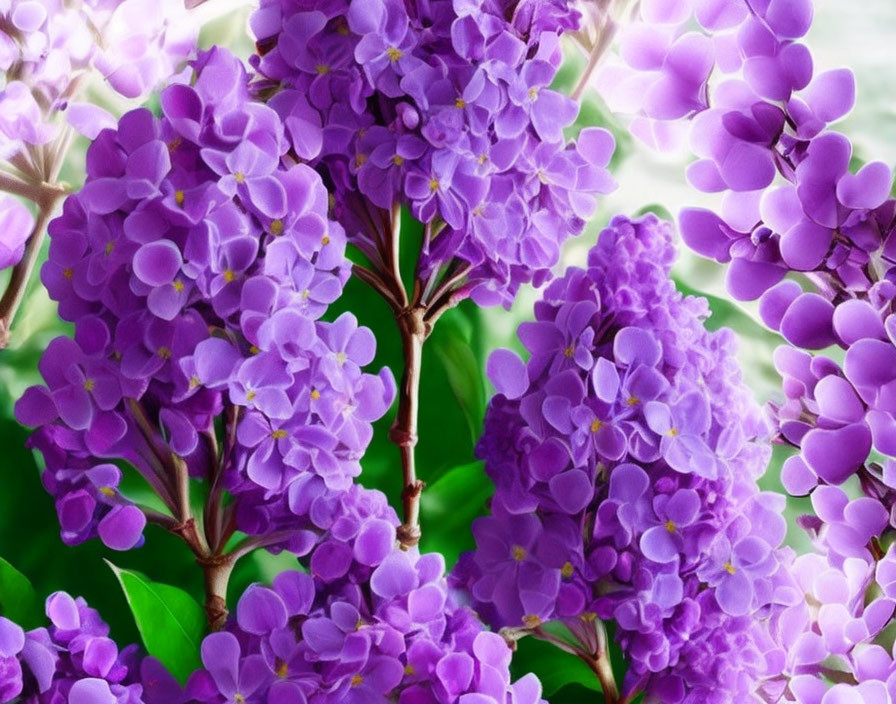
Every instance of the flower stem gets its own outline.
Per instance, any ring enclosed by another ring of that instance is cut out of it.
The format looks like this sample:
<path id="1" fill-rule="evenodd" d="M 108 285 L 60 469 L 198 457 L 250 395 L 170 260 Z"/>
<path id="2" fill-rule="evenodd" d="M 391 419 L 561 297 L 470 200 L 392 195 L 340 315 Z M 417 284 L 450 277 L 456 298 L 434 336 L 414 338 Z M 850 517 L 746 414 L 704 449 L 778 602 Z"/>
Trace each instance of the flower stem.
<path id="1" fill-rule="evenodd" d="M 399 541 L 404 549 L 417 545 L 422 534 L 419 525 L 419 502 L 424 483 L 416 477 L 415 449 L 418 439 L 419 390 L 422 362 L 422 347 L 428 333 L 424 320 L 425 308 L 416 306 L 404 309 L 396 318 L 401 337 L 404 361 L 403 374 L 399 390 L 398 409 L 389 437 L 399 447 L 403 474 L 402 502 L 403 506 L 403 522 L 398 531 Z"/>
<path id="2" fill-rule="evenodd" d="M 620 700 L 619 692 L 607 653 L 605 652 L 592 660 L 589 664 L 600 682 L 606 704 L 618 704 Z"/>
<path id="3" fill-rule="evenodd" d="M 197 560 L 204 570 L 206 598 L 205 603 L 206 618 L 211 631 L 218 631 L 222 629 L 228 615 L 227 600 L 227 589 L 231 573 L 236 561 L 230 556 L 217 556 Z"/>

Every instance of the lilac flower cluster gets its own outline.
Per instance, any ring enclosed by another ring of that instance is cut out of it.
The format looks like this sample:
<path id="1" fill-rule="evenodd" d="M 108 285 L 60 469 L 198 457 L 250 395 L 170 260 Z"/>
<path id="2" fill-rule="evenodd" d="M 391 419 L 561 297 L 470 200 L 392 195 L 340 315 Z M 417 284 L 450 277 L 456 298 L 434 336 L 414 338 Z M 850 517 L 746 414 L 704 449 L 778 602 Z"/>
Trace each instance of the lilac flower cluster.
<path id="1" fill-rule="evenodd" d="M 545 282 L 558 259 L 560 243 L 581 231 L 595 207 L 594 195 L 609 192 L 615 185 L 605 168 L 613 151 L 613 140 L 605 130 L 583 129 L 576 143 L 567 142 L 562 131 L 576 119 L 577 104 L 549 88 L 561 61 L 558 34 L 577 25 L 578 15 L 564 0 L 472 3 L 442 0 L 406 3 L 399 0 L 292 2 L 265 0 L 252 20 L 260 54 L 254 64 L 262 77 L 256 88 L 283 119 L 295 160 L 310 160 L 324 175 L 333 194 L 336 213 L 354 243 L 377 265 L 389 230 L 389 211 L 395 203 L 406 204 L 417 219 L 428 225 L 420 259 L 421 273 L 433 285 L 444 267 L 459 299 L 471 295 L 479 304 L 509 303 L 522 282 Z"/>
<path id="2" fill-rule="evenodd" d="M 307 516 L 313 498 L 325 495 L 336 503 L 360 471 L 359 460 L 372 435 L 371 423 L 390 406 L 395 384 L 386 369 L 377 376 L 360 371 L 374 355 L 374 337 L 347 313 L 331 323 L 319 319 L 340 292 L 349 273 L 343 228 L 327 219 L 327 194 L 317 174 L 306 165 L 280 166 L 287 146 L 280 120 L 271 108 L 250 101 L 246 71 L 237 59 L 217 48 L 197 59 L 193 82 L 173 84 L 161 94 L 162 120 L 143 108 L 124 115 L 116 130 L 103 130 L 87 153 L 87 181 L 82 191 L 66 201 L 63 214 L 50 225 L 50 254 L 41 276 L 63 319 L 74 322 L 75 338 L 58 338 L 49 345 L 39 365 L 47 386 L 30 388 L 15 407 L 19 421 L 38 428 L 30 441 L 45 457 L 44 485 L 55 498 L 65 543 L 76 543 L 97 535 L 111 548 L 125 550 L 140 544 L 146 517 L 160 518 L 118 491 L 122 472 L 111 460 L 124 459 L 142 475 L 177 521 L 187 521 L 190 506 L 184 495 L 187 476 L 209 481 L 212 496 L 204 527 L 213 552 L 237 529 L 304 553 L 311 546 L 297 515 L 317 524 L 327 519 L 324 511 Z M 221 507 L 224 490 L 236 499 Z"/>
<path id="3" fill-rule="evenodd" d="M 896 487 L 896 318 L 892 313 L 896 284 L 893 256 L 895 203 L 890 196 L 893 175 L 887 165 L 874 161 L 852 173 L 852 144 L 827 126 L 847 114 L 855 101 L 854 76 L 846 69 L 814 74 L 810 52 L 796 41 L 807 32 L 813 15 L 810 0 L 796 2 L 726 3 L 696 19 L 713 34 L 698 40 L 713 45 L 699 78 L 701 100 L 688 112 L 643 111 L 642 116 L 661 120 L 692 116 L 691 144 L 699 159 L 689 167 L 688 178 L 700 191 L 725 193 L 719 214 L 703 209 L 685 209 L 680 216 L 684 239 L 696 252 L 729 264 L 728 287 L 737 299 L 760 299 L 760 316 L 793 346 L 777 349 L 774 362 L 783 379 L 784 400 L 771 405 L 780 440 L 800 450 L 783 464 L 781 480 L 791 495 L 811 495 L 814 514 L 800 519 L 817 543 L 818 554 L 798 558 L 796 572 L 808 604 L 796 604 L 780 623 L 779 641 L 787 647 L 788 699 L 806 704 L 834 701 L 888 702 L 896 693 L 887 627 L 893 622 L 892 552 L 886 548 L 896 522 L 891 513 Z M 661 31 L 658 25 L 642 25 L 639 48 L 629 47 L 633 66 L 656 46 L 646 36 Z M 710 91 L 706 80 L 713 67 L 732 76 Z M 679 66 L 667 70 L 661 81 L 671 92 Z M 834 346 L 830 356 L 811 352 Z"/>
<path id="4" fill-rule="evenodd" d="M 24 632 L 20 625 L 0 616 L 0 702 L 30 704 L 163 704 L 157 693 L 174 682 L 155 659 L 142 657 L 135 644 L 120 650 L 109 636 L 109 629 L 96 611 L 88 606 L 82 598 L 75 599 L 64 592 L 56 592 L 46 600 L 46 613 L 51 625 Z"/>
<path id="5" fill-rule="evenodd" d="M 510 351 L 497 351 L 489 362 L 489 373 L 499 393 L 491 403 L 478 449 L 496 486 L 491 515 L 474 522 L 477 550 L 463 558 L 454 578 L 467 589 L 477 609 L 492 625 L 538 631 L 543 621 L 565 621 L 574 634 L 593 629 L 594 618 L 616 621 L 616 636 L 630 662 L 623 695 L 643 690 L 661 702 L 756 701 L 756 690 L 781 671 L 781 653 L 767 629 L 786 607 L 802 601 L 788 572 L 789 553 L 779 547 L 784 536 L 783 497 L 760 492 L 755 482 L 769 460 L 765 426 L 735 364 L 731 331 L 706 332 L 702 324 L 708 313 L 706 300 L 681 296 L 667 276 L 674 256 L 671 225 L 649 214 L 637 220 L 614 218 L 589 254 L 588 269 L 573 268 L 549 286 L 535 310 L 536 321 L 521 324 L 518 337 L 531 355 L 526 365 Z"/>
<path id="6" fill-rule="evenodd" d="M 114 126 L 114 118 L 96 104 L 78 101 L 81 87 L 94 71 L 100 74 L 115 92 L 129 98 L 141 97 L 170 76 L 195 48 L 198 28 L 188 18 L 181 0 L 88 0 L 71 4 L 57 0 L 9 0 L 0 5 L 0 69 L 6 74 L 0 89 L 0 163 L 6 164 L 0 178 L 0 189 L 33 200 L 42 212 L 35 247 L 42 241 L 43 227 L 58 197 L 55 183 L 69 144 L 69 130 L 60 130 L 60 117 L 63 113 L 69 124 L 92 139 L 104 127 Z M 18 263 L 23 257 L 25 243 L 34 230 L 34 220 L 12 196 L 0 195 L 0 270 Z M 11 318 L 15 311 L 4 309 L 4 317 Z M 32 270 L 28 260 L 25 281 Z"/>
<path id="7" fill-rule="evenodd" d="M 892 546 L 884 553 L 878 539 L 889 523 L 888 511 L 877 499 L 867 496 L 852 499 L 839 487 L 821 486 L 812 493 L 813 514 L 800 520 L 813 537 L 818 552 L 799 556 L 794 563 L 793 574 L 805 599 L 788 607 L 777 621 L 774 637 L 786 653 L 783 670 L 787 686 L 783 700 L 806 704 L 828 704 L 832 702 L 853 702 L 867 704 L 892 701 L 896 693 L 896 663 L 887 633 L 896 607 L 896 551 Z"/>
<path id="8" fill-rule="evenodd" d="M 310 561 L 311 574 L 288 570 L 278 575 L 270 588 L 253 584 L 241 597 L 228 630 L 207 636 L 202 646 L 203 669 L 188 680 L 183 701 L 193 704 L 220 704 L 232 702 L 376 704 L 390 702 L 410 704 L 541 704 L 541 686 L 533 674 L 511 684 L 509 673 L 510 649 L 500 636 L 486 631 L 470 609 L 456 606 L 447 593 L 444 559 L 438 554 L 421 555 L 414 549 L 407 551 L 394 548 L 396 517 L 378 492 L 358 490 L 358 499 L 383 506 L 381 517 L 361 522 L 362 535 L 350 547 L 337 536 L 345 531 L 334 524 L 327 544 L 332 547 L 321 560 L 322 546 Z M 388 540 L 372 539 L 377 521 L 392 530 Z M 332 566 L 354 562 L 347 572 Z M 335 523 L 352 522 L 352 517 L 344 514 Z M 348 552 L 345 560 L 338 556 L 340 549 Z"/>
<path id="9" fill-rule="evenodd" d="M 0 158 L 9 159 L 27 145 L 45 144 L 56 136 L 57 128 L 53 123 L 53 116 L 62 110 L 74 125 L 85 128 L 90 137 L 101 129 L 95 120 L 102 111 L 98 108 L 71 101 L 85 73 L 94 68 L 118 94 L 131 98 L 143 96 L 174 72 L 178 64 L 194 50 L 197 32 L 194 24 L 187 20 L 183 3 L 178 0 L 88 0 L 74 5 L 54 0 L 12 0 L 0 6 L 0 69 L 6 73 L 6 82 L 0 94 Z"/>

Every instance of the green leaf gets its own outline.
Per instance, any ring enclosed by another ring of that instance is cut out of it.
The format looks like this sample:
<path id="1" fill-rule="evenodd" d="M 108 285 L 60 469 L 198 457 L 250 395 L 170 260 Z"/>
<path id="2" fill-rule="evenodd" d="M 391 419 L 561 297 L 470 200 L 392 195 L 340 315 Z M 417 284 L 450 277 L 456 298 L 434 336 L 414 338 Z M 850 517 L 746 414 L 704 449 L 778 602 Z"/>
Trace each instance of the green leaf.
<path id="1" fill-rule="evenodd" d="M 183 684 L 191 673 L 201 666 L 199 656 L 200 646 L 205 630 L 205 616 L 202 608 L 189 594 L 178 588 L 154 582 L 137 572 L 119 568 L 106 559 L 121 585 L 147 652 L 159 659 L 174 676 Z"/>
<path id="2" fill-rule="evenodd" d="M 26 630 L 38 626 L 42 620 L 37 595 L 30 581 L 20 572 L 4 559 L 0 557 L 0 614 L 15 622 Z"/>
<path id="3" fill-rule="evenodd" d="M 440 322 L 441 327 L 430 342 L 432 348 L 445 370 L 450 387 L 467 422 L 472 442 L 475 443 L 482 431 L 486 402 L 486 394 L 479 363 L 468 340 L 463 334 L 458 316 L 445 316 Z"/>
<path id="4" fill-rule="evenodd" d="M 511 670 L 514 680 L 530 672 L 536 673 L 542 683 L 545 698 L 551 698 L 553 694 L 570 684 L 576 684 L 593 691 L 601 691 L 600 684 L 596 676 L 587 665 L 578 658 L 546 642 L 528 636 L 519 641 L 511 663 Z"/>
<path id="5" fill-rule="evenodd" d="M 460 554 L 475 547 L 470 527 L 475 518 L 486 513 L 486 503 L 494 491 L 494 486 L 483 470 L 482 463 L 476 462 L 452 468 L 425 489 L 421 497 L 423 521 L 423 550 L 427 552 L 437 551 L 443 554 L 449 569 L 453 566 Z"/>

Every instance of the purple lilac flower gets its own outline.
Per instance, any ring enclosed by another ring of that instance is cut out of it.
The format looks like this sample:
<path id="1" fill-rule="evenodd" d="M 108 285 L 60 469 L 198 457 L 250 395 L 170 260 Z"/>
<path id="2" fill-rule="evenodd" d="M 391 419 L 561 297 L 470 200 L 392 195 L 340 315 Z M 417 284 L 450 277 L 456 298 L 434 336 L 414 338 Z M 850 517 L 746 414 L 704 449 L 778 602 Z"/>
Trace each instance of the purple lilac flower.
<path id="1" fill-rule="evenodd" d="M 289 147 L 278 116 L 270 108 L 250 101 L 246 72 L 237 59 L 217 48 L 197 59 L 194 82 L 170 85 L 161 95 L 162 119 L 141 108 L 124 115 L 116 129 L 103 130 L 87 152 L 87 181 L 82 191 L 66 201 L 62 216 L 50 223 L 50 253 L 41 275 L 63 318 L 74 323 L 75 336 L 52 341 L 39 365 L 47 386 L 29 388 L 16 407 L 20 422 L 39 427 L 29 442 L 45 456 L 44 484 L 55 499 L 64 541 L 74 544 L 98 535 L 112 549 L 125 550 L 142 544 L 146 515 L 120 490 L 121 472 L 112 461 L 121 458 L 139 471 L 177 518 L 175 475 L 180 462 L 195 479 L 211 479 L 217 493 L 225 489 L 232 497 L 222 523 L 303 553 L 309 550 L 314 533 L 330 529 L 329 508 L 345 498 L 372 433 L 371 426 L 390 406 L 395 385 L 387 370 L 375 376 L 361 371 L 374 357 L 375 340 L 349 313 L 330 323 L 320 319 L 349 276 L 343 229 L 327 219 L 327 194 L 318 175 L 307 166 L 280 164 Z M 342 538 L 349 545 L 346 517 Z"/>
<path id="2" fill-rule="evenodd" d="M 788 572 L 789 554 L 779 547 L 784 537 L 783 497 L 761 493 L 755 483 L 768 461 L 767 430 L 755 403 L 741 382 L 731 331 L 705 331 L 706 301 L 679 295 L 668 276 L 674 254 L 671 226 L 650 215 L 637 220 L 615 217 L 589 254 L 588 269 L 573 268 L 549 286 L 535 308 L 535 322 L 520 325 L 520 339 L 531 355 L 527 365 L 508 351 L 498 351 L 488 366 L 499 393 L 491 403 L 478 451 L 497 487 L 490 515 L 474 523 L 477 551 L 464 556 L 453 579 L 468 592 L 476 608 L 493 626 L 535 630 L 544 621 L 562 621 L 576 634 L 597 618 L 616 621 L 616 636 L 630 664 L 622 694 L 641 691 L 661 702 L 751 701 L 783 671 L 783 665 L 764 655 L 775 644 L 769 630 L 785 608 L 802 601 Z M 611 427 L 620 439 L 606 443 L 598 438 Z"/>
<path id="3" fill-rule="evenodd" d="M 21 627 L 8 619 L 0 617 L 0 703 L 41 704 L 51 702 L 66 702 L 70 704 L 156 704 L 163 689 L 178 686 L 156 659 L 142 656 L 135 644 L 121 649 L 109 637 L 109 629 L 96 611 L 88 606 L 82 598 L 73 598 L 65 592 L 56 592 L 46 599 L 46 611 L 50 625 L 25 632 Z"/>
<path id="4" fill-rule="evenodd" d="M 687 177 L 700 191 L 725 193 L 720 211 L 686 208 L 679 217 L 685 241 L 698 253 L 728 264 L 728 285 L 735 298 L 758 299 L 761 318 L 790 344 L 776 350 L 774 363 L 783 380 L 783 397 L 770 405 L 780 441 L 799 450 L 784 462 L 781 479 L 788 493 L 810 497 L 814 513 L 800 520 L 815 541 L 819 554 L 798 558 L 797 571 L 806 600 L 780 621 L 778 658 L 787 660 L 790 683 L 783 695 L 789 701 L 812 703 L 838 701 L 885 701 L 893 696 L 889 642 L 881 633 L 892 620 L 888 546 L 895 522 L 891 511 L 896 483 L 896 408 L 894 404 L 896 340 L 892 302 L 896 295 L 892 268 L 893 226 L 892 171 L 887 165 L 873 161 L 853 170 L 851 141 L 828 126 L 850 112 L 855 100 L 854 78 L 848 69 L 815 72 L 810 52 L 798 40 L 809 31 L 813 10 L 810 0 L 795 2 L 695 4 L 696 19 L 714 46 L 714 59 L 703 73 L 703 102 L 691 111 L 691 146 L 698 157 Z M 679 37 L 688 21 L 688 12 L 662 28 L 651 20 L 634 28 L 628 60 L 632 65 L 658 53 L 655 36 Z M 641 106 L 639 120 L 651 119 L 653 128 L 683 114 L 664 114 Z M 705 80 L 711 70 L 726 74 L 727 80 L 711 90 Z M 672 92 L 677 79 L 669 73 L 659 80 Z M 611 88 L 621 73 L 604 84 Z"/>
<path id="5" fill-rule="evenodd" d="M 128 98 L 143 97 L 173 73 L 195 48 L 197 28 L 188 18 L 183 4 L 177 0 L 150 1 L 142 0 L 89 1 L 71 7 L 47 0 L 13 0 L 0 7 L 3 28 L 0 32 L 0 68 L 6 72 L 6 84 L 0 95 L 0 158 L 7 159 L 29 145 L 43 144 L 54 138 L 57 130 L 53 117 L 62 111 L 73 126 L 92 138 L 112 120 L 106 112 L 94 106 L 73 101 L 81 73 L 95 69 L 116 92 Z"/>
<path id="6" fill-rule="evenodd" d="M 34 219 L 30 212 L 20 201 L 13 197 L 5 194 L 0 194 L 0 231 L 2 235 L 0 242 L 0 270 L 15 265 L 22 258 L 25 244 L 34 226 Z"/>
<path id="7" fill-rule="evenodd" d="M 585 129 L 575 143 L 566 141 L 562 130 L 573 123 L 578 110 L 574 102 L 549 88 L 561 60 L 557 35 L 578 26 L 578 13 L 565 2 L 503 2 L 474 5 L 443 2 L 410 4 L 392 0 L 375 0 L 369 3 L 288 3 L 266 0 L 250 21 L 260 49 L 254 64 L 260 75 L 256 89 L 283 118 L 296 157 L 311 161 L 333 188 L 336 215 L 347 231 L 349 240 L 374 257 L 382 225 L 394 203 L 408 206 L 416 218 L 432 228 L 421 257 L 423 275 L 435 279 L 444 270 L 462 274 L 451 293 L 485 304 L 510 303 L 521 283 L 546 281 L 559 256 L 559 245 L 569 236 L 580 233 L 595 207 L 594 197 L 615 187 L 606 170 L 614 141 L 605 130 Z"/>
<path id="8" fill-rule="evenodd" d="M 448 592 L 442 556 L 395 548 L 397 518 L 381 494 L 356 487 L 332 510 L 332 526 L 310 558 L 301 558 L 311 572 L 285 571 L 277 576 L 270 587 L 254 584 L 245 591 L 226 630 L 207 636 L 202 645 L 203 669 L 193 674 L 184 689 L 184 701 L 194 704 L 285 702 L 368 704 L 392 702 L 446 704 L 474 702 L 478 704 L 542 704 L 540 684 L 533 674 L 511 683 L 508 667 L 512 651 L 500 635 L 486 631 L 470 609 L 456 604 Z M 363 516 L 374 506 L 377 512 Z"/>

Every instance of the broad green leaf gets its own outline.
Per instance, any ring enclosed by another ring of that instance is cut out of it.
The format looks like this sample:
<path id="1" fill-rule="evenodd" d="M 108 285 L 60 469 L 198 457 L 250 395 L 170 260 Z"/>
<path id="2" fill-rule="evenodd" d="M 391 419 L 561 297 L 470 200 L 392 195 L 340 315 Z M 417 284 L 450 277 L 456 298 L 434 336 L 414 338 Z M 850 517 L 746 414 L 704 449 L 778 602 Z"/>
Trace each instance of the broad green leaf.
<path id="1" fill-rule="evenodd" d="M 191 673 L 201 666 L 199 656 L 201 643 L 205 630 L 205 616 L 202 608 L 190 595 L 179 588 L 154 582 L 137 572 L 119 568 L 106 560 L 118 579 L 124 592 L 147 652 L 159 659 L 174 676 L 183 684 Z"/>
<path id="2" fill-rule="evenodd" d="M 473 549 L 475 545 L 470 527 L 475 518 L 486 513 L 486 503 L 494 491 L 494 486 L 485 473 L 480 461 L 456 467 L 448 471 L 435 482 L 427 486 L 422 495 L 423 537 L 423 550 L 441 552 L 444 556 L 449 570 L 462 552 Z"/>
<path id="3" fill-rule="evenodd" d="M 0 614 L 16 623 L 27 630 L 38 626 L 41 621 L 41 613 L 36 592 L 28 579 L 8 562 L 0 557 Z"/>
<path id="4" fill-rule="evenodd" d="M 531 637 L 526 637 L 519 641 L 511 663 L 511 670 L 514 680 L 530 672 L 535 673 L 542 683 L 544 696 L 554 702 L 552 695 L 568 685 L 576 684 L 593 691 L 601 691 L 600 684 L 596 676 L 588 666 L 579 658 L 548 643 Z"/>

